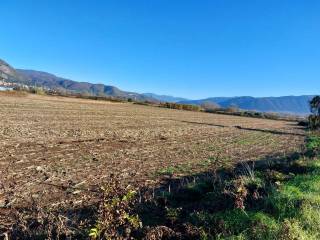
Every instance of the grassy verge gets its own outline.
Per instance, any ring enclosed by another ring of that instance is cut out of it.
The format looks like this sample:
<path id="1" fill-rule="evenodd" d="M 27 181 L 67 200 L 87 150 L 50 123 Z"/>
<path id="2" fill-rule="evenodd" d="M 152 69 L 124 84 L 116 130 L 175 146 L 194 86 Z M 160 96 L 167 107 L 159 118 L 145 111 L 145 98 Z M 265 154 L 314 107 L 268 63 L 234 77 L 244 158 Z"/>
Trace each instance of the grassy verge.
<path id="1" fill-rule="evenodd" d="M 295 175 L 284 176 L 285 179 L 276 181 L 273 186 L 269 186 L 268 190 L 260 201 L 258 206 L 247 201 L 248 208 L 236 208 L 211 214 L 207 212 L 203 212 L 199 214 L 195 214 L 195 223 L 204 228 L 207 235 L 204 239 L 208 238 L 233 239 L 320 239 L 320 160 L 316 160 L 305 165 L 310 169 L 307 173 Z M 219 230 L 212 233 L 211 229 L 204 226 L 208 224 L 211 226 L 219 226 Z M 266 179 L 256 179 L 255 181 L 265 185 L 270 183 L 266 182 Z M 248 189 L 248 183 L 244 185 Z"/>

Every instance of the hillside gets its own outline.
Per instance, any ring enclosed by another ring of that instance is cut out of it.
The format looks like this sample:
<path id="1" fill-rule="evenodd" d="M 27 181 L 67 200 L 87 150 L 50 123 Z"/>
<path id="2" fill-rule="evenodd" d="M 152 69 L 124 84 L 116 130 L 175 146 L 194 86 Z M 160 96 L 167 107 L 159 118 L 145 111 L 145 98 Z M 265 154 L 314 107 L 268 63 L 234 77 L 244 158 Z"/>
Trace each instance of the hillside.
<path id="1" fill-rule="evenodd" d="M 0 80 L 9 83 L 15 82 L 19 82 L 23 83 L 25 79 L 12 67 L 7 63 L 4 61 L 0 59 Z"/>
<path id="2" fill-rule="evenodd" d="M 87 82 L 79 82 L 72 80 L 59 77 L 49 73 L 40 71 L 19 69 L 15 69 L 4 61 L 0 59 L 0 75 L 3 82 L 7 83 L 23 85 L 30 86 L 34 86 L 41 87 L 49 89 L 54 90 L 64 91 L 72 93 L 79 93 L 88 95 L 101 96 L 107 96 L 123 98 L 131 98 L 138 101 L 157 101 L 150 97 L 140 94 L 132 92 L 123 91 L 115 87 L 102 84 L 94 84 Z"/>

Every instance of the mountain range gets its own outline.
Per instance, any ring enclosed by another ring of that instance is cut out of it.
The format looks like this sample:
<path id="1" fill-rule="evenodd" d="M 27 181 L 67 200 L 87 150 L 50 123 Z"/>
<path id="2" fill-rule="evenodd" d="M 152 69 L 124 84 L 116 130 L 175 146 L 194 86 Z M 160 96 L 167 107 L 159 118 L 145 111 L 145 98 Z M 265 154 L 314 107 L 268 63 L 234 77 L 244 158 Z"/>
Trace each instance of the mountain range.
<path id="1" fill-rule="evenodd" d="M 305 115 L 310 113 L 309 106 L 309 102 L 314 95 L 296 96 L 270 97 L 263 97 L 257 98 L 248 96 L 234 97 L 217 97 L 195 100 L 165 95 L 159 95 L 152 93 L 146 93 L 142 94 L 138 93 L 125 91 L 113 86 L 101 84 L 94 84 L 87 82 L 80 82 L 56 76 L 46 72 L 32 70 L 18 69 L 14 68 L 4 61 L 0 59 L 0 86 L 5 83 L 22 85 L 27 86 L 35 86 L 53 90 L 65 91 L 73 93 L 78 93 L 97 96 L 108 96 L 122 98 L 130 98 L 137 101 L 170 102 L 200 105 L 204 103 L 213 103 L 224 108 L 232 106 L 235 106 L 241 109 L 263 112 L 273 112 Z"/>
<path id="2" fill-rule="evenodd" d="M 179 102 L 179 103 L 200 105 L 204 103 L 214 103 L 218 105 L 223 108 L 226 108 L 232 106 L 239 107 L 237 108 L 248 110 L 263 112 L 274 112 L 279 113 L 292 114 L 305 115 L 310 113 L 309 102 L 315 95 L 304 95 L 302 96 L 293 96 L 271 97 L 261 97 L 257 98 L 248 96 L 236 97 L 222 97 L 210 98 L 198 100 L 187 100 Z"/>

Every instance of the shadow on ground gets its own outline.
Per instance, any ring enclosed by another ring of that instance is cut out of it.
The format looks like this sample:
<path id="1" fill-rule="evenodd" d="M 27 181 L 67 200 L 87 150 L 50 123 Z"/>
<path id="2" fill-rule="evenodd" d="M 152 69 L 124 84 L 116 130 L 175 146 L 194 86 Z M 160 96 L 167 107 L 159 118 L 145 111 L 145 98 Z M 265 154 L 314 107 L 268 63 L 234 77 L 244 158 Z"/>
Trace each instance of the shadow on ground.
<path id="1" fill-rule="evenodd" d="M 192 124 L 209 126 L 216 127 L 228 128 L 228 127 L 232 128 L 236 128 L 242 130 L 252 131 L 268 133 L 279 135 L 283 135 L 302 136 L 306 136 L 306 134 L 296 133 L 280 131 L 267 129 L 251 128 L 244 127 L 240 126 L 229 126 L 217 124 L 207 123 L 191 121 L 179 120 L 170 119 L 170 120 L 179 122 L 183 123 L 187 123 Z M 298 127 L 301 129 L 303 129 L 304 128 Z"/>

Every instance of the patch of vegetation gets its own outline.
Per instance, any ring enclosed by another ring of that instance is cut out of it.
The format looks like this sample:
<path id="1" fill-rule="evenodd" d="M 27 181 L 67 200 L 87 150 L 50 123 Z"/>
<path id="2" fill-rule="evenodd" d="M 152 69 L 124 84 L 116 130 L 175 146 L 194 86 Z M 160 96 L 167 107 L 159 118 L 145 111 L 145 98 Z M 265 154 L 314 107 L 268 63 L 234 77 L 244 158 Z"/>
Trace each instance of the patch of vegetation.
<path id="1" fill-rule="evenodd" d="M 27 96 L 27 92 L 23 91 L 8 90 L 6 91 L 0 91 L 0 95 L 10 96 L 19 97 L 23 97 Z"/>
<path id="2" fill-rule="evenodd" d="M 320 152 L 320 136 L 316 135 L 311 135 L 307 140 L 307 142 L 306 147 L 308 151 L 314 154 L 319 154 Z"/>
<path id="3" fill-rule="evenodd" d="M 184 164 L 180 164 L 175 166 L 170 166 L 159 169 L 156 173 L 156 175 L 163 175 L 172 176 L 176 174 L 181 174 L 190 173 L 190 172 L 192 169 L 192 164 L 188 163 Z"/>
<path id="4" fill-rule="evenodd" d="M 320 235 L 320 160 L 309 162 L 308 167 L 313 170 L 304 174 L 300 174 L 285 178 L 276 176 L 273 180 L 269 178 L 269 183 L 266 176 L 263 172 L 257 172 L 258 177 L 252 178 L 248 176 L 241 176 L 241 178 L 226 182 L 222 186 L 218 187 L 213 184 L 202 182 L 195 184 L 188 185 L 176 195 L 172 194 L 167 198 L 166 214 L 162 215 L 171 223 L 167 225 L 175 229 L 174 225 L 185 224 L 190 224 L 197 229 L 199 236 L 202 232 L 203 239 L 319 239 Z M 243 204 L 237 204 L 242 197 Z M 184 232 L 179 232 L 182 234 L 188 234 Z"/>
<path id="5" fill-rule="evenodd" d="M 158 170 L 156 174 L 159 175 L 167 175 L 172 176 L 177 170 L 177 168 L 173 166 L 168 166 L 170 167 L 166 167 Z"/>
<path id="6" fill-rule="evenodd" d="M 312 135 L 314 136 L 310 136 L 307 140 L 307 149 L 311 151 L 319 151 L 320 149 L 320 136 Z"/>
<path id="7" fill-rule="evenodd" d="M 200 111 L 201 109 L 201 107 L 197 105 L 184 104 L 172 103 L 167 102 L 165 103 L 160 103 L 160 105 L 158 106 L 166 108 L 182 110 L 193 111 Z"/>

